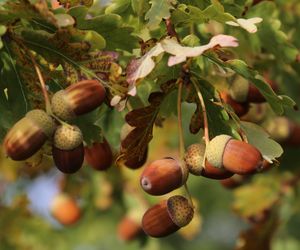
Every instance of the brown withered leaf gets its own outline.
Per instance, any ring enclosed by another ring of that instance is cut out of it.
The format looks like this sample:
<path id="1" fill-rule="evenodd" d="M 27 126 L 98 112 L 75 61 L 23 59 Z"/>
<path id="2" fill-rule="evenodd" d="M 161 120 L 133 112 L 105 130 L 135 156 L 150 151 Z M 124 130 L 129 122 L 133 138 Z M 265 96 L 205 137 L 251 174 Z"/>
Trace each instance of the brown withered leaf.
<path id="1" fill-rule="evenodd" d="M 140 108 L 133 110 L 126 115 L 125 120 L 130 126 L 135 127 L 125 138 L 121 143 L 121 149 L 120 156 L 118 160 L 119 162 L 123 161 L 125 162 L 131 159 L 137 158 L 137 157 L 141 160 L 144 156 L 147 150 L 148 143 L 151 141 L 152 137 L 153 127 L 158 117 L 159 110 L 162 103 L 164 99 L 174 88 L 171 87 L 171 85 L 175 85 L 175 82 L 168 82 L 169 88 L 164 88 L 165 92 L 157 92 L 151 93 L 148 99 L 150 104 L 146 107 Z"/>
<path id="2" fill-rule="evenodd" d="M 279 223 L 277 214 L 274 214 L 271 219 L 263 223 L 259 223 L 254 225 L 250 228 L 246 230 L 241 232 L 238 239 L 236 243 L 235 250 L 270 250 L 271 248 L 271 244 L 272 238 L 278 227 Z"/>
<path id="3" fill-rule="evenodd" d="M 202 127 L 203 129 L 203 114 L 201 109 L 199 105 L 198 105 L 194 113 L 191 118 L 190 122 L 189 129 L 192 134 L 197 134 Z"/>
<path id="4" fill-rule="evenodd" d="M 80 5 L 83 5 L 89 7 L 93 4 L 93 0 L 58 0 L 59 3 L 64 6 L 69 8 L 72 7 Z"/>

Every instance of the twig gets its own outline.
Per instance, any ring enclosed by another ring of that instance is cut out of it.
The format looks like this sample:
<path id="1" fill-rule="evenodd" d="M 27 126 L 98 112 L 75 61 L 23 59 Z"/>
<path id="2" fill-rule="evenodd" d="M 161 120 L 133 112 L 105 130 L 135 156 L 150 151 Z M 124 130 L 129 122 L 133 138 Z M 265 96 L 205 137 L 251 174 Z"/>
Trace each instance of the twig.
<path id="1" fill-rule="evenodd" d="M 46 85 L 39 67 L 38 66 L 33 56 L 29 50 L 27 51 L 29 52 L 28 54 L 33 64 L 35 70 L 39 79 L 39 80 L 41 87 L 45 102 L 46 110 L 46 111 L 48 114 L 52 114 L 51 105 Z"/>
<path id="2" fill-rule="evenodd" d="M 167 28 L 167 34 L 171 37 L 176 37 L 176 38 L 178 42 L 180 41 L 177 33 L 175 30 L 175 29 L 172 23 L 170 18 L 169 18 L 165 20 L 166 30 Z"/>
<path id="3" fill-rule="evenodd" d="M 179 150 L 180 158 L 183 159 L 185 151 L 184 140 L 182 122 L 182 109 L 181 105 L 182 93 L 183 82 L 181 78 L 178 82 L 178 89 L 177 106 L 177 119 L 179 135 Z"/>
<path id="4" fill-rule="evenodd" d="M 207 112 L 204 100 L 201 92 L 199 88 L 196 83 L 195 83 L 193 79 L 191 79 L 191 83 L 192 82 L 195 89 L 197 93 L 197 95 L 199 99 L 202 110 L 204 122 L 204 133 L 205 141 L 206 145 L 208 145 L 210 140 L 209 137 L 209 132 L 208 123 Z"/>

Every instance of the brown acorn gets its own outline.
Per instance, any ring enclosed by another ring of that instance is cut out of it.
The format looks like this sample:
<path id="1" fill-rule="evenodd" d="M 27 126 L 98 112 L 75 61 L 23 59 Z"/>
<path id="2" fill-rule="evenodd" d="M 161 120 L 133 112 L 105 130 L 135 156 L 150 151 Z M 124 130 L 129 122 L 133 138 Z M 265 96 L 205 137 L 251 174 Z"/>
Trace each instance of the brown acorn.
<path id="1" fill-rule="evenodd" d="M 117 232 L 118 238 L 119 238 L 124 241 L 129 241 L 133 240 L 143 233 L 143 231 L 141 225 L 139 224 L 134 220 L 127 216 L 126 216 L 122 218 L 117 227 Z"/>
<path id="2" fill-rule="evenodd" d="M 220 181 L 221 185 L 226 188 L 228 189 L 232 189 L 236 188 L 240 186 L 244 183 L 245 183 L 245 182 L 247 178 L 247 176 L 243 175 L 244 176 L 240 175 L 235 174 L 235 175 L 232 176 L 232 177 L 221 180 Z"/>
<path id="3" fill-rule="evenodd" d="M 34 110 L 30 111 L 10 129 L 4 139 L 3 143 L 6 154 L 12 159 L 18 161 L 27 159 L 36 153 L 43 145 L 49 137 L 52 137 L 56 126 L 52 118 L 44 111 L 39 109 Z"/>
<path id="4" fill-rule="evenodd" d="M 212 165 L 206 160 L 205 163 L 205 169 L 204 167 L 201 173 L 201 176 L 211 179 L 220 180 L 228 178 L 232 176 L 233 174 L 233 173 L 224 168 L 219 168 L 215 167 Z"/>
<path id="5" fill-rule="evenodd" d="M 60 194 L 56 196 L 55 197 L 51 205 L 51 210 L 52 216 L 62 224 L 67 226 L 71 225 L 75 223 L 80 219 L 81 215 L 81 211 L 76 201 L 71 197 L 67 194 Z"/>
<path id="6" fill-rule="evenodd" d="M 109 144 L 105 138 L 104 137 L 102 142 L 95 142 L 89 147 L 90 146 L 85 146 L 85 161 L 92 167 L 97 170 L 106 170 L 112 165 L 113 159 L 113 154 L 111 148 Z"/>
<path id="7" fill-rule="evenodd" d="M 261 168 L 263 163 L 263 159 L 261 154 L 258 149 L 251 145 L 245 142 L 233 139 L 231 136 L 225 135 L 219 135 L 211 140 L 207 147 L 206 153 L 207 161 L 213 166 L 219 168 L 224 168 L 229 171 L 236 174 L 245 175 L 252 174 L 256 172 Z"/>
<path id="8" fill-rule="evenodd" d="M 300 144 L 300 125 L 290 120 L 286 117 L 277 117 L 265 124 L 265 128 L 272 138 L 282 144 L 288 146 L 299 146 Z"/>
<path id="9" fill-rule="evenodd" d="M 54 161 L 56 166 L 61 172 L 69 174 L 74 173 L 80 169 L 84 160 L 84 155 L 83 138 L 82 134 L 80 130 L 77 126 L 63 125 L 58 127 L 54 135 L 54 144 L 52 147 L 52 152 Z"/>
<path id="10" fill-rule="evenodd" d="M 156 195 L 162 195 L 170 192 L 183 185 L 186 181 L 188 176 L 188 172 L 185 167 L 180 165 L 178 161 L 172 158 L 162 158 L 164 159 L 157 160 L 153 162 L 146 166 L 141 176 L 140 181 L 141 186 L 147 194 Z"/>
<path id="11" fill-rule="evenodd" d="M 142 219 L 142 228 L 146 234 L 152 237 L 163 237 L 171 234 L 175 232 L 179 229 L 189 224 L 193 217 L 194 213 L 193 209 L 186 198 L 182 196 L 177 195 L 171 197 L 166 200 L 164 200 L 150 208 L 146 211 Z"/>
<path id="12" fill-rule="evenodd" d="M 245 115 L 248 112 L 249 108 L 249 104 L 247 103 L 241 103 L 237 102 L 233 99 L 232 98 L 227 92 L 224 91 L 220 93 L 220 95 L 222 99 L 226 104 L 230 105 L 238 117 Z"/>
<path id="13" fill-rule="evenodd" d="M 77 83 L 71 85 L 65 89 L 59 91 L 54 94 L 51 101 L 51 105 L 53 113 L 62 119 L 67 121 L 72 119 L 79 115 L 87 113 L 95 109 L 103 103 L 105 99 L 106 94 L 105 89 L 99 81 L 95 80 L 84 80 Z"/>
<path id="14" fill-rule="evenodd" d="M 238 78 L 238 80 L 234 81 L 232 85 L 230 86 L 229 93 L 232 99 L 239 103 L 246 103 L 250 102 L 255 103 L 259 103 L 266 102 L 265 98 L 258 89 L 258 88 L 245 79 L 241 78 Z M 274 82 L 273 82 L 267 78 L 264 78 L 268 85 L 269 84 L 271 88 L 275 89 L 277 88 Z"/>

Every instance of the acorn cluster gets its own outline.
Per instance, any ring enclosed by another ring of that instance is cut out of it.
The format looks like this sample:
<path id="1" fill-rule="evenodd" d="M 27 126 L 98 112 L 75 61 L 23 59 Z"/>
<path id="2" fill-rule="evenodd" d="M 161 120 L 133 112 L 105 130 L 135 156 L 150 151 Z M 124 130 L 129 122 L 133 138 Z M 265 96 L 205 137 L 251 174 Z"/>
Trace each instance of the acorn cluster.
<path id="1" fill-rule="evenodd" d="M 75 117 L 88 113 L 100 106 L 104 102 L 106 94 L 105 88 L 97 80 L 83 80 L 55 93 L 51 100 L 51 106 L 52 114 L 48 114 L 43 110 L 39 109 L 31 110 L 8 131 L 3 143 L 6 154 L 12 159 L 18 161 L 26 160 L 37 152 L 44 144 L 49 139 L 52 144 L 52 154 L 56 166 L 61 172 L 69 174 L 74 173 L 80 169 L 83 163 L 85 157 L 88 164 L 98 170 L 105 170 L 112 164 L 112 152 L 108 142 L 104 139 L 102 143 L 95 143 L 90 147 L 84 147 L 83 135 L 81 131 L 77 126 L 69 124 Z"/>

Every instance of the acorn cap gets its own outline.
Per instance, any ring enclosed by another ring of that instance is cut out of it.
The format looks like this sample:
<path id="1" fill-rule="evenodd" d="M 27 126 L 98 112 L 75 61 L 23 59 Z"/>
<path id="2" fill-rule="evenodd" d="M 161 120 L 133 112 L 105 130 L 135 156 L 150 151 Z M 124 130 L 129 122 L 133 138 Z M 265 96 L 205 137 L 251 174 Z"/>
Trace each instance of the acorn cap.
<path id="1" fill-rule="evenodd" d="M 66 121 L 68 121 L 74 118 L 75 118 L 75 114 L 72 110 L 69 103 L 68 98 L 65 92 L 65 90 L 60 90 L 54 94 L 51 100 L 51 106 L 53 113 L 62 119 Z"/>
<path id="2" fill-rule="evenodd" d="M 249 88 L 250 84 L 249 84 L 248 80 L 245 79 L 241 77 L 238 78 L 238 79 L 233 82 L 229 89 L 230 96 L 236 101 L 242 103 L 247 102 Z"/>
<path id="3" fill-rule="evenodd" d="M 54 146 L 59 149 L 64 150 L 70 150 L 74 149 L 80 145 L 83 141 L 83 136 L 81 131 L 77 126 L 65 125 L 60 125 L 56 130 L 54 136 Z"/>
<path id="4" fill-rule="evenodd" d="M 200 176 L 203 168 L 205 149 L 205 144 L 201 143 L 196 143 L 198 144 L 193 144 L 189 146 L 185 154 L 184 159 L 186 165 L 190 173 Z"/>
<path id="5" fill-rule="evenodd" d="M 220 135 L 215 137 L 209 142 L 209 143 L 207 147 L 206 154 L 206 158 L 209 163 L 213 166 L 217 168 L 223 168 L 223 155 L 226 144 L 232 139 L 232 137 L 228 135 Z"/>
<path id="6" fill-rule="evenodd" d="M 194 211 L 188 200 L 184 197 L 179 195 L 175 195 L 175 196 L 170 197 L 167 201 L 168 212 L 173 222 L 179 227 L 183 227 L 187 225 L 192 220 L 194 213 Z"/>

